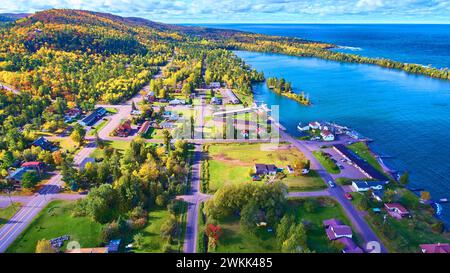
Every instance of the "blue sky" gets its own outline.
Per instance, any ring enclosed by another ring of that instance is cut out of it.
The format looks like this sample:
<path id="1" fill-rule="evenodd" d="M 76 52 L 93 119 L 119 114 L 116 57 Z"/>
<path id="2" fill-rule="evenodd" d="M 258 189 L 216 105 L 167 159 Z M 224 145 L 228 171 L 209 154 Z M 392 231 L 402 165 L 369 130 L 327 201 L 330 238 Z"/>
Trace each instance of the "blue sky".
<path id="1" fill-rule="evenodd" d="M 450 0 L 247 0 L 150 0 L 0 0 L 0 13 L 15 12 L 32 12 L 52 8 L 67 8 L 82 9 L 113 13 L 117 15 L 143 17 L 151 20 L 172 23 L 450 23 Z"/>

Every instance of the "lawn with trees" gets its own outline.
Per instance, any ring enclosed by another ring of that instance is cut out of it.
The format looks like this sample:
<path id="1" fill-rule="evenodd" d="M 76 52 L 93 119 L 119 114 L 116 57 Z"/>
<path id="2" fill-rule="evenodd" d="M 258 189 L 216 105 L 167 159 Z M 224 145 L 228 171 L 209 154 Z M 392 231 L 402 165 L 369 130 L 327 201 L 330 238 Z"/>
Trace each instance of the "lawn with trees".
<path id="1" fill-rule="evenodd" d="M 340 170 L 336 163 L 332 160 L 331 156 L 322 151 L 314 151 L 313 153 L 314 157 L 318 160 L 328 173 L 335 174 L 339 174 L 340 172 Z"/>

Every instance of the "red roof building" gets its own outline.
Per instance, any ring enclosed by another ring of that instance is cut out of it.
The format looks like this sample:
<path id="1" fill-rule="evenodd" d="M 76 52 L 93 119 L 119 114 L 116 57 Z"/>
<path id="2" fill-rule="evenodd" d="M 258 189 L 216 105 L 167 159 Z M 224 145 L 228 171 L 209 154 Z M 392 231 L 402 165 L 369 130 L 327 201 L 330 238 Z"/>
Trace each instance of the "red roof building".
<path id="1" fill-rule="evenodd" d="M 350 238 L 352 238 L 352 230 L 350 226 L 345 225 L 340 221 L 336 219 L 330 219 L 324 221 L 323 224 L 326 230 L 327 238 L 328 236 L 329 240 L 334 240 L 345 237 Z"/>
<path id="2" fill-rule="evenodd" d="M 397 219 L 401 219 L 404 217 L 410 216 L 409 215 L 409 211 L 399 203 L 386 203 L 385 206 L 385 208 L 388 213 L 388 214 Z"/>
<path id="3" fill-rule="evenodd" d="M 132 130 L 131 126 L 131 122 L 130 120 L 126 120 L 120 125 L 119 126 L 116 130 L 116 135 L 120 137 L 127 137 L 131 134 Z"/>
<path id="4" fill-rule="evenodd" d="M 139 135 L 143 135 L 147 132 L 150 127 L 150 123 L 149 121 L 145 121 L 142 125 L 138 132 Z"/>
<path id="5" fill-rule="evenodd" d="M 40 176 L 44 170 L 45 164 L 43 162 L 37 161 L 33 161 L 29 162 L 26 162 L 21 165 L 21 167 L 26 169 L 29 170 L 35 170 Z"/>

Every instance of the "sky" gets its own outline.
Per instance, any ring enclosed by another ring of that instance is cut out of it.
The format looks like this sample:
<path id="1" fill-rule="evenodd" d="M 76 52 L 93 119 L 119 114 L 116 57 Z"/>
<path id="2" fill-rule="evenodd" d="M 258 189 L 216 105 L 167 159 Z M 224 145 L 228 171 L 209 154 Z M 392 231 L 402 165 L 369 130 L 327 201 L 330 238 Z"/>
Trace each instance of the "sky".
<path id="1" fill-rule="evenodd" d="M 37 11 L 54 8 L 63 8 L 80 9 L 111 13 L 123 16 L 141 17 L 155 21 L 171 23 L 320 23 L 450 23 L 450 0 L 158 0 L 10 0 L 0 0 L 0 13 L 31 13 Z"/>

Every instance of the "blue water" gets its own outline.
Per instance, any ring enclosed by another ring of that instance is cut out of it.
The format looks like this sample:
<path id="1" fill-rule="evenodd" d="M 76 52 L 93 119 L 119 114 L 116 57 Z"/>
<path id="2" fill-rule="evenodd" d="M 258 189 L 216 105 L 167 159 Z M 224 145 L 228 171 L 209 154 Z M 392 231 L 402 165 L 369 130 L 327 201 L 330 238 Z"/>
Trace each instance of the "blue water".
<path id="1" fill-rule="evenodd" d="M 423 64 L 424 65 L 431 65 L 438 68 L 450 67 L 450 25 L 386 25 L 354 24 L 340 24 L 334 25 L 322 24 L 215 24 L 203 25 L 205 26 L 219 28 L 233 29 L 254 32 L 263 34 L 296 37 L 311 40 L 327 42 L 342 46 L 351 47 L 353 49 L 339 50 L 344 52 L 358 54 L 370 57 L 382 57 L 391 59 L 402 62 Z"/>
<path id="2" fill-rule="evenodd" d="M 430 191 L 434 199 L 446 197 L 450 197 L 450 86 L 450 82 L 412 75 L 399 71 L 385 69 L 376 66 L 356 64 L 345 64 L 313 58 L 302 58 L 282 55 L 245 52 L 235 52 L 254 68 L 264 72 L 266 77 L 283 77 L 292 83 L 295 91 L 304 91 L 309 94 L 313 103 L 311 107 L 302 106 L 295 102 L 272 92 L 263 84 L 255 85 L 254 90 L 256 100 L 280 106 L 280 122 L 293 134 L 297 134 L 296 129 L 297 122 L 306 122 L 314 120 L 334 121 L 355 129 L 365 136 L 374 140 L 370 147 L 377 153 L 394 157 L 385 161 L 390 168 L 400 171 L 409 170 L 411 179 L 411 186 L 423 188 Z M 443 219 L 450 224 L 450 205 L 444 205 Z"/>

